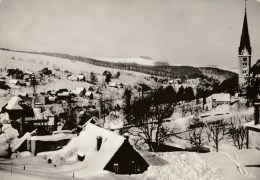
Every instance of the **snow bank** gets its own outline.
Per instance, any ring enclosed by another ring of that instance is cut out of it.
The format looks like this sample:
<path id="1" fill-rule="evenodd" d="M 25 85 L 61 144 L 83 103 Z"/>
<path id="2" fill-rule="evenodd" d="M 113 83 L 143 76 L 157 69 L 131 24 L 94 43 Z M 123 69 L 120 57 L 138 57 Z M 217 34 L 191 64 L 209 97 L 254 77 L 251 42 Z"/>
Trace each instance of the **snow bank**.
<path id="1" fill-rule="evenodd" d="M 8 152 L 6 151 L 12 143 L 12 142 L 18 138 L 19 134 L 17 130 L 11 127 L 8 128 L 3 131 L 5 132 L 0 135 L 0 157 L 4 157 L 8 155 Z"/>
<path id="2" fill-rule="evenodd" d="M 210 167 L 195 153 L 158 153 L 158 156 L 164 159 L 169 162 L 169 164 L 162 166 L 150 166 L 147 171 L 143 174 L 142 175 L 138 175 L 139 178 L 145 180 L 172 180 L 176 179 L 195 180 L 195 179 L 206 180 L 210 179 L 212 180 L 216 180 L 220 179 L 220 178 L 215 171 Z"/>
<path id="3" fill-rule="evenodd" d="M 170 122 L 169 125 L 167 124 L 168 127 L 176 128 L 180 130 L 181 131 L 186 131 L 189 127 L 191 120 L 195 119 L 194 118 L 194 116 L 192 115 L 187 117 L 181 118 L 175 119 L 175 120 Z"/>

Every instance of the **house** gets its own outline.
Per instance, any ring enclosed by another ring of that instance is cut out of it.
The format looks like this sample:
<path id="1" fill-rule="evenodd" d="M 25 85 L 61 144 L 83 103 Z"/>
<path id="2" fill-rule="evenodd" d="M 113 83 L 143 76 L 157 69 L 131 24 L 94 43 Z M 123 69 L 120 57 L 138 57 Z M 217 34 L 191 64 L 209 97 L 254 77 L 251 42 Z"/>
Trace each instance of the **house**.
<path id="1" fill-rule="evenodd" d="M 152 146 L 155 152 L 167 152 L 182 151 L 187 151 L 186 147 L 182 147 L 167 143 L 163 142 L 165 143 L 162 143 L 152 142 Z"/>
<path id="2" fill-rule="evenodd" d="M 3 89 L 6 90 L 11 88 L 7 85 L 5 80 L 1 79 L 0 80 L 0 89 Z"/>
<path id="3" fill-rule="evenodd" d="M 74 90 L 72 90 L 72 94 L 73 92 L 76 96 L 83 97 L 85 95 L 86 91 L 87 90 L 83 87 L 78 87 Z"/>
<path id="4" fill-rule="evenodd" d="M 90 175 L 101 171 L 102 170 L 107 170 L 113 172 L 117 174 L 135 174 L 142 173 L 147 170 L 149 166 L 142 156 L 131 146 L 127 138 L 125 138 L 114 132 L 104 129 L 92 124 L 93 123 L 88 123 L 78 137 L 73 138 L 67 145 L 60 150 L 53 152 L 47 162 L 52 162 L 52 157 L 60 156 L 60 162 L 63 161 L 65 166 L 68 160 L 69 161 L 71 170 L 77 167 L 78 170 L 75 172 L 78 178 L 83 178 L 86 171 Z"/>
<path id="5" fill-rule="evenodd" d="M 36 94 L 35 99 L 35 100 L 34 104 L 37 105 L 43 105 L 47 104 L 47 100 L 48 100 L 47 96 L 44 96 L 46 95 L 39 93 L 41 94 Z"/>
<path id="6" fill-rule="evenodd" d="M 117 83 L 115 82 L 109 82 L 109 87 L 113 87 L 117 88 Z"/>
<path id="7" fill-rule="evenodd" d="M 85 80 L 85 75 L 79 74 L 75 76 L 78 78 L 78 81 L 85 81 L 86 79 Z"/>
<path id="8" fill-rule="evenodd" d="M 68 75 L 68 80 L 77 81 L 79 80 L 77 76 L 73 75 L 69 76 Z"/>
<path id="9" fill-rule="evenodd" d="M 9 82 L 10 85 L 20 85 L 19 82 L 19 80 L 17 79 L 10 79 Z"/>
<path id="10" fill-rule="evenodd" d="M 260 116 L 259 118 L 260 110 L 260 103 L 255 103 L 254 106 L 255 109 L 254 114 L 254 121 L 249 122 L 244 124 L 244 126 L 247 131 L 247 144 L 246 142 L 247 148 L 254 148 L 260 150 Z"/>
<path id="11" fill-rule="evenodd" d="M 66 89 L 58 89 L 60 90 L 56 91 L 56 94 L 57 98 L 61 100 L 68 99 L 70 98 L 70 92 Z"/>
<path id="12" fill-rule="evenodd" d="M 26 80 L 19 80 L 19 85 L 22 86 L 27 86 Z"/>
<path id="13" fill-rule="evenodd" d="M 6 77 L 7 76 L 9 76 L 14 79 L 22 79 L 24 75 L 24 74 L 21 70 L 17 69 L 7 69 Z"/>
<path id="14" fill-rule="evenodd" d="M 168 81 L 169 84 L 173 84 L 174 83 L 174 79 L 173 81 L 172 79 Z"/>
<path id="15" fill-rule="evenodd" d="M 85 75 L 72 75 L 68 76 L 68 79 L 74 81 L 85 81 Z"/>
<path id="16" fill-rule="evenodd" d="M 204 109 L 209 110 L 210 110 L 217 107 L 217 106 L 225 104 L 230 105 L 231 101 L 231 95 L 228 93 L 215 93 L 217 94 L 212 94 L 212 95 L 206 98 L 206 102 L 204 106 Z"/>
<path id="17" fill-rule="evenodd" d="M 88 90 L 85 94 L 85 96 L 91 99 L 93 99 L 94 95 L 93 96 L 93 92 L 89 91 Z"/>
<path id="18" fill-rule="evenodd" d="M 21 117 L 23 110 L 23 109 L 20 105 L 20 103 L 22 100 L 20 97 L 16 96 L 15 96 L 11 98 L 6 105 L 2 108 L 2 112 L 7 112 L 9 116 L 10 119 L 13 120 L 19 119 Z"/>
<path id="19" fill-rule="evenodd" d="M 95 89 L 95 87 L 94 86 L 90 86 L 88 89 L 88 91 L 94 91 Z"/>

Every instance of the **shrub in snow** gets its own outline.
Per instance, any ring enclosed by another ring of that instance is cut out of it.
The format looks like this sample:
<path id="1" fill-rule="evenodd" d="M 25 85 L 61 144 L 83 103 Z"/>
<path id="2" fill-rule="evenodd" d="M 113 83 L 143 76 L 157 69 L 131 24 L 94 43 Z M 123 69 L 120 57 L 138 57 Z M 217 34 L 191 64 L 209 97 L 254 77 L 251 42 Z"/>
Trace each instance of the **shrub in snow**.
<path id="1" fill-rule="evenodd" d="M 62 158 L 61 158 L 60 154 L 55 154 L 53 155 L 48 158 L 47 157 L 47 162 L 53 164 L 56 168 L 56 166 L 60 166 L 62 162 Z"/>
<path id="2" fill-rule="evenodd" d="M 17 138 L 19 135 L 18 131 L 15 129 L 11 127 L 10 127 L 4 131 L 5 132 L 0 135 L 0 156 L 5 156 L 12 151 L 11 147 L 9 146 L 12 144 L 13 140 L 17 139 Z"/>

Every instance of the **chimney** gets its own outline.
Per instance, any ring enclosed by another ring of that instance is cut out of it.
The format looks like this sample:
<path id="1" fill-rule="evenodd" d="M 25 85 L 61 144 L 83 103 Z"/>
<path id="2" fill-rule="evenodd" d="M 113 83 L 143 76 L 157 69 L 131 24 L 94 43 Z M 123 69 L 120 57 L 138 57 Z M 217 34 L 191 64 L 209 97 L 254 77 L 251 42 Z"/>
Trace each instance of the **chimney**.
<path id="1" fill-rule="evenodd" d="M 254 106 L 254 119 L 255 119 L 254 123 L 255 125 L 259 124 L 259 111 L 260 103 L 255 103 Z"/>
<path id="2" fill-rule="evenodd" d="M 129 135 L 130 134 L 126 133 L 123 135 L 126 140 L 129 141 Z"/>
<path id="3" fill-rule="evenodd" d="M 96 150 L 99 151 L 101 147 L 102 143 L 102 138 L 103 140 L 102 136 L 97 136 L 96 140 L 97 138 L 97 143 Z"/>

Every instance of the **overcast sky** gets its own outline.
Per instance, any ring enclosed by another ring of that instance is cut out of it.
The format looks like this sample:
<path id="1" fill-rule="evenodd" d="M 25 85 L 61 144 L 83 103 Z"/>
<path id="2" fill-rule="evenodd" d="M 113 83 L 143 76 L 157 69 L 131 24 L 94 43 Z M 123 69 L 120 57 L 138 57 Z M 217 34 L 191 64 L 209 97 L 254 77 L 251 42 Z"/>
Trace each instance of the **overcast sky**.
<path id="1" fill-rule="evenodd" d="M 0 46 L 5 47 L 22 50 L 61 52 L 89 57 L 128 57 L 149 56 L 154 59 L 174 63 L 190 65 L 217 65 L 229 67 L 237 67 L 237 56 L 242 27 L 244 12 L 244 0 L 0 0 Z M 248 0 L 248 19 L 252 50 L 253 53 L 252 58 L 253 63 L 260 58 L 260 3 L 255 0 Z"/>

